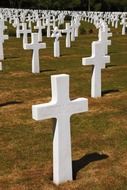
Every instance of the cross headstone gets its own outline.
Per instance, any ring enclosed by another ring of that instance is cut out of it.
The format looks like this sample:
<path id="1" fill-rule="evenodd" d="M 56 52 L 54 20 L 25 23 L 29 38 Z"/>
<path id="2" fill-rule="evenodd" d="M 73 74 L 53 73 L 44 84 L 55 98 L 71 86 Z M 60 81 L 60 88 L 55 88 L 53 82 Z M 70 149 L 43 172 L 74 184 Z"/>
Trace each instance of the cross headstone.
<path id="1" fill-rule="evenodd" d="M 112 45 L 111 44 L 111 40 L 107 39 L 110 37 L 112 37 L 112 33 L 109 33 L 110 30 L 105 22 L 103 22 L 100 24 L 99 33 L 99 39 L 102 44 L 103 47 L 102 47 L 104 50 L 104 52 L 107 56 L 108 52 L 108 46 Z"/>
<path id="2" fill-rule="evenodd" d="M 31 49 L 33 50 L 32 63 L 32 73 L 39 73 L 40 71 L 39 56 L 39 50 L 42 49 L 46 48 L 46 43 L 39 43 L 38 40 L 38 33 L 32 33 L 32 42 L 29 44 L 25 43 L 24 45 L 24 49 Z"/>
<path id="3" fill-rule="evenodd" d="M 93 70 L 91 84 L 91 97 L 95 98 L 100 97 L 101 97 L 101 69 L 105 67 L 104 66 L 105 64 L 110 62 L 110 56 L 105 55 L 104 52 L 103 48 L 102 47 L 102 43 L 98 41 L 92 43 L 92 56 L 87 58 L 83 58 L 82 60 L 82 64 L 85 65 L 93 65 Z"/>
<path id="4" fill-rule="evenodd" d="M 43 26 L 41 20 L 38 20 L 37 22 L 37 26 L 36 26 L 33 28 L 38 30 L 38 41 L 41 42 L 42 40 L 42 30 L 45 29 L 45 26 Z"/>
<path id="5" fill-rule="evenodd" d="M 59 184 L 67 181 L 72 180 L 72 166 L 71 145 L 70 124 L 70 119 L 71 115 L 88 111 L 88 100 L 84 98 L 81 98 L 74 100 L 71 101 L 69 97 L 69 75 L 63 74 L 61 75 L 57 75 L 51 76 L 52 92 L 52 99 L 49 103 L 37 105 L 32 106 L 32 116 L 34 120 L 40 121 L 46 119 L 55 118 L 57 119 L 54 133 L 53 144 L 53 180 L 55 184 L 59 185 Z"/>
<path id="6" fill-rule="evenodd" d="M 55 37 L 54 46 L 54 57 L 60 57 L 60 44 L 59 39 L 62 35 L 61 34 L 61 30 L 58 29 L 58 27 L 55 27 L 53 32 L 51 36 L 51 37 Z"/>
<path id="7" fill-rule="evenodd" d="M 119 24 L 123 25 L 122 28 L 122 35 L 125 35 L 126 34 L 126 30 L 127 24 L 126 17 L 123 17 L 121 23 Z"/>
<path id="8" fill-rule="evenodd" d="M 48 39 L 51 35 L 51 28 L 50 27 L 54 25 L 50 22 L 50 15 L 48 15 L 46 20 L 46 24 L 45 24 L 47 27 L 47 37 Z"/>
<path id="9" fill-rule="evenodd" d="M 0 71 L 2 71 L 2 62 L 0 62 Z"/>
<path id="10" fill-rule="evenodd" d="M 31 30 L 32 26 L 33 18 L 29 13 L 26 20 L 28 22 L 28 26 Z"/>
<path id="11" fill-rule="evenodd" d="M 62 33 L 66 33 L 66 48 L 70 48 L 71 47 L 70 38 L 71 28 L 70 23 L 66 23 L 66 29 L 62 30 Z"/>
<path id="12" fill-rule="evenodd" d="M 74 19 L 75 23 L 75 37 L 78 37 L 78 33 L 79 35 L 78 31 L 80 26 L 80 19 L 81 18 L 77 17 Z"/>
<path id="13" fill-rule="evenodd" d="M 4 31 L 6 27 L 4 25 L 4 21 L 2 20 L 0 20 L 0 60 L 3 60 L 4 59 L 4 55 L 3 46 L 4 40 L 8 39 L 8 35 L 4 35 Z"/>
<path id="14" fill-rule="evenodd" d="M 31 34 L 31 29 L 27 29 L 27 23 L 22 23 L 22 29 L 19 28 L 18 30 L 18 34 L 20 37 L 20 34 L 23 34 L 23 47 L 24 45 L 24 44 L 28 42 L 28 40 L 27 36 L 30 32 Z"/>
<path id="15" fill-rule="evenodd" d="M 72 28 L 71 33 L 71 41 L 75 41 L 75 25 L 74 20 L 71 20 L 71 30 Z"/>

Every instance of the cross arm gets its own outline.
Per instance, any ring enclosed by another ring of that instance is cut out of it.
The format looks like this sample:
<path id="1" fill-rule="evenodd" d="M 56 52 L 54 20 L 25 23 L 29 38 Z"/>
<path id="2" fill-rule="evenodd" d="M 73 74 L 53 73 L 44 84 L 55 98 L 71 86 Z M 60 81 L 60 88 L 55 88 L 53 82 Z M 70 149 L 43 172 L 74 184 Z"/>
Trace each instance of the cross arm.
<path id="1" fill-rule="evenodd" d="M 45 49 L 46 47 L 46 43 L 41 43 L 40 45 L 40 49 Z"/>
<path id="2" fill-rule="evenodd" d="M 88 99 L 84 98 L 79 98 L 75 100 L 73 100 L 68 104 L 70 104 L 69 109 L 70 115 L 72 115 L 78 113 L 87 112 L 88 110 Z"/>
<path id="3" fill-rule="evenodd" d="M 108 37 L 112 37 L 112 33 L 108 33 Z"/>
<path id="4" fill-rule="evenodd" d="M 82 65 L 94 65 L 95 63 L 95 59 L 92 55 L 91 57 L 82 58 Z"/>
<path id="5" fill-rule="evenodd" d="M 105 63 L 110 63 L 110 56 L 106 55 L 105 57 L 104 55 L 104 59 Z"/>
<path id="6" fill-rule="evenodd" d="M 9 37 L 8 35 L 4 35 L 4 39 L 6 40 L 10 38 Z"/>
<path id="7" fill-rule="evenodd" d="M 56 107 L 54 103 L 52 102 L 50 102 L 48 103 L 36 105 L 33 105 L 32 108 L 32 118 L 35 120 L 40 121 L 44 119 L 56 118 L 57 116 L 55 109 L 56 111 Z"/>
<path id="8" fill-rule="evenodd" d="M 23 47 L 25 50 L 29 49 L 33 49 L 34 46 L 32 44 L 28 44 L 26 42 L 23 46 Z"/>
<path id="9" fill-rule="evenodd" d="M 111 44 L 111 40 L 108 40 L 107 43 L 108 46 L 112 45 Z"/>
<path id="10" fill-rule="evenodd" d="M 62 33 L 67 33 L 68 30 L 64 29 L 63 31 L 62 29 Z"/>

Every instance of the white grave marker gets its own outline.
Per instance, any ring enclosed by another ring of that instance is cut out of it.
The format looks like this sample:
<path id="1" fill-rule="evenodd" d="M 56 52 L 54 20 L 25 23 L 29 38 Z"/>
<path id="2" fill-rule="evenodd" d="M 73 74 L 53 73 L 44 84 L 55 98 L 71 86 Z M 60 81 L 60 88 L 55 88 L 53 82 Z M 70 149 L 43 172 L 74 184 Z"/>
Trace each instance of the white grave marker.
<path id="1" fill-rule="evenodd" d="M 91 97 L 95 98 L 100 97 L 101 97 L 101 69 L 105 67 L 104 66 L 105 64 L 110 62 L 110 56 L 105 55 L 104 52 L 103 47 L 101 42 L 97 41 L 98 42 L 93 42 L 92 45 L 92 56 L 87 58 L 83 58 L 82 60 L 82 64 L 85 65 L 92 65 L 94 66 L 93 71 L 91 83 Z"/>
<path id="2" fill-rule="evenodd" d="M 66 23 L 66 29 L 62 30 L 62 33 L 66 33 L 66 48 L 70 48 L 71 46 L 71 42 L 70 44 L 71 39 L 70 41 L 71 37 L 70 39 L 71 28 L 70 23 Z"/>
<path id="3" fill-rule="evenodd" d="M 38 20 L 37 22 L 37 26 L 34 27 L 34 29 L 38 29 L 38 41 L 41 42 L 42 40 L 42 30 L 45 29 L 45 26 L 42 26 L 42 24 L 41 20 Z"/>
<path id="4" fill-rule="evenodd" d="M 2 71 L 2 62 L 0 62 L 0 71 Z"/>
<path id="5" fill-rule="evenodd" d="M 59 27 L 55 27 L 53 32 L 51 36 L 51 37 L 55 37 L 54 46 L 54 57 L 60 57 L 60 44 L 59 39 L 62 35 L 61 36 L 61 31 L 57 28 Z"/>
<path id="6" fill-rule="evenodd" d="M 72 27 L 71 34 L 71 41 L 75 41 L 75 25 L 74 20 L 71 20 L 71 29 Z"/>
<path id="7" fill-rule="evenodd" d="M 25 42 L 24 46 L 24 49 L 31 49 L 33 50 L 32 65 L 32 73 L 39 73 L 40 71 L 39 56 L 39 50 L 42 49 L 46 48 L 46 43 L 39 43 L 38 40 L 38 33 L 32 33 L 32 40 L 31 44 L 26 44 Z"/>
<path id="8" fill-rule="evenodd" d="M 59 185 L 59 184 L 67 181 L 72 180 L 72 163 L 71 146 L 70 125 L 70 119 L 71 115 L 88 111 L 88 100 L 84 98 L 81 98 L 74 100 L 71 101 L 69 97 L 69 75 L 63 74 L 61 75 L 57 75 L 51 76 L 52 92 L 52 99 L 49 103 L 37 105 L 32 106 L 32 116 L 34 120 L 40 121 L 45 119 L 56 118 L 57 120 L 55 129 L 54 133 L 53 144 L 53 180 L 55 184 Z"/>
<path id="9" fill-rule="evenodd" d="M 23 47 L 24 45 L 24 44 L 28 42 L 27 37 L 28 34 L 31 33 L 31 29 L 27 29 L 27 23 L 22 23 L 22 29 L 19 28 L 18 31 L 18 35 L 23 34 Z"/>
<path id="10" fill-rule="evenodd" d="M 126 33 L 127 22 L 126 21 L 126 17 L 123 17 L 121 23 L 119 24 L 123 25 L 122 28 L 122 35 L 125 35 Z"/>
<path id="11" fill-rule="evenodd" d="M 101 42 L 103 47 L 102 47 L 104 50 L 104 52 L 107 56 L 108 52 L 108 46 L 111 45 L 111 40 L 108 40 L 109 37 L 112 37 L 112 33 L 109 33 L 110 30 L 105 22 L 102 22 L 99 29 L 99 41 Z"/>
<path id="12" fill-rule="evenodd" d="M 6 26 L 4 26 L 4 21 L 2 20 L 0 20 L 0 60 L 4 60 L 4 53 L 3 46 L 4 40 L 8 39 L 8 35 L 4 35 L 4 31 L 6 28 Z"/>

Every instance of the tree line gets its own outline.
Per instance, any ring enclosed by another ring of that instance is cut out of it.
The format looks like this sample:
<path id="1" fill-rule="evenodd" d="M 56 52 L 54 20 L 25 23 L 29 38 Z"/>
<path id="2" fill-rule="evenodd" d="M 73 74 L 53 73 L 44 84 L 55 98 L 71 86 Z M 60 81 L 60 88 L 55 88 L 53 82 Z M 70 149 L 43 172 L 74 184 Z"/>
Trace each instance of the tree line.
<path id="1" fill-rule="evenodd" d="M 0 3 L 0 7 L 15 8 L 26 8 L 37 9 L 56 10 L 75 10 L 94 11 L 127 11 L 127 0 L 1 0 Z"/>

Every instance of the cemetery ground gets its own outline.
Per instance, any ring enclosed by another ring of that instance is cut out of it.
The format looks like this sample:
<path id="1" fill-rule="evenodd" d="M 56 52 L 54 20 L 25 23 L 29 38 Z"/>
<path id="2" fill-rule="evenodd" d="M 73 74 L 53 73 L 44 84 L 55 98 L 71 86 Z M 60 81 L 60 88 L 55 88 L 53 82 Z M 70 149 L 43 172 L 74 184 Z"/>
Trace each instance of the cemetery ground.
<path id="1" fill-rule="evenodd" d="M 32 51 L 23 50 L 22 45 L 22 39 L 17 39 L 12 37 L 4 43 L 5 59 L 3 63 L 3 70 L 0 74 L 0 190 L 61 190 L 127 190 L 127 36 L 121 36 L 121 29 L 113 30 L 112 46 L 108 49 L 111 56 L 111 63 L 107 64 L 107 68 L 102 71 L 102 97 L 96 99 L 90 98 L 90 83 L 92 70 L 92 66 L 82 66 L 82 58 L 87 57 L 91 55 L 91 44 L 93 40 L 97 40 L 97 32 L 81 35 L 72 44 L 71 48 L 65 48 L 65 37 L 60 39 L 61 47 L 61 58 L 53 58 L 53 39 L 47 39 L 43 36 L 43 41 L 47 43 L 47 48 L 40 51 L 41 74 L 31 74 L 31 59 Z M 54 121 L 53 119 L 40 122 L 32 120 L 31 105 L 50 102 L 51 98 L 51 91 L 50 76 L 54 74 L 63 74 L 61 73 L 70 74 L 70 98 L 73 99 L 81 97 L 89 98 L 89 111 L 85 113 L 75 115 L 71 117 L 71 131 L 72 145 L 73 167 L 73 174 L 74 180 L 61 185 L 57 187 L 52 183 L 52 149 L 53 127 Z"/>

